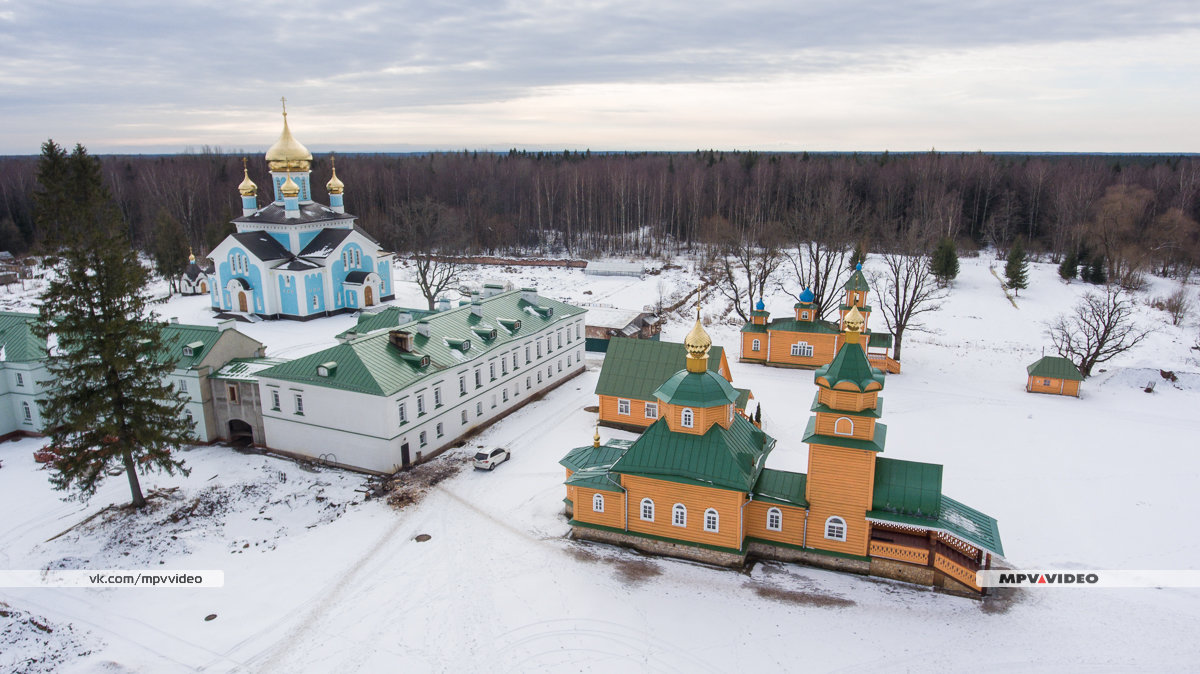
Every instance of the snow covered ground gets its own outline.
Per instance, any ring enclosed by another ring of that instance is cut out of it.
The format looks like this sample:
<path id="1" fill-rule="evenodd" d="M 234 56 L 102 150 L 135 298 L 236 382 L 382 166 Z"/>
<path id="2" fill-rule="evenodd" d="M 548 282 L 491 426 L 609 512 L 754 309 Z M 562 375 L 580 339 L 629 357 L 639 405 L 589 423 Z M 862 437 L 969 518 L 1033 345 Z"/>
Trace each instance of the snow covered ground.
<path id="1" fill-rule="evenodd" d="M 565 540 L 561 455 L 591 440 L 597 358 L 587 372 L 438 460 L 459 469 L 478 445 L 511 447 L 514 458 L 490 474 L 466 469 L 430 488 L 420 501 L 401 510 L 362 496 L 363 477 L 212 446 L 187 450 L 190 477 L 146 477 L 144 488 L 168 490 L 147 511 L 128 518 L 109 511 L 53 540 L 47 540 L 129 494 L 122 478 L 111 478 L 89 505 L 61 501 L 31 458 L 36 439 L 0 444 L 0 568 L 222 569 L 224 589 L 0 589 L 0 671 L 340 671 L 856 671 L 953 669 L 979 671 L 1187 671 L 1199 660 L 1200 589 L 1098 589 L 1025 591 L 982 602 L 941 595 L 920 587 L 779 563 L 759 564 L 744 573 Z M 1088 286 L 1060 284 L 1051 265 L 1031 264 L 1031 287 L 1011 306 L 983 257 L 962 260 L 962 273 L 941 311 L 928 315 L 928 332 L 906 334 L 902 374 L 887 377 L 888 456 L 945 464 L 944 492 L 998 518 L 1009 563 L 1021 567 L 1196 569 L 1200 543 L 1189 533 L 1200 512 L 1194 492 L 1200 481 L 1200 380 L 1194 316 L 1183 329 L 1170 327 L 1165 315 L 1140 303 L 1138 318 L 1158 332 L 1084 384 L 1080 400 L 1024 393 L 1025 369 L 1047 346 L 1042 323 L 1071 307 Z M 735 384 L 751 388 L 763 407 L 765 429 L 780 440 L 768 466 L 804 471 L 807 451 L 798 441 L 814 390 L 811 372 L 738 364 L 737 323 L 718 321 L 708 330 L 729 351 Z M 644 278 L 586 277 L 578 270 L 523 268 L 471 270 L 471 280 L 536 285 L 548 296 L 635 310 L 696 287 L 690 262 L 680 268 Z M 297 356 L 328 346 L 354 319 L 345 316 L 311 322 L 239 324 L 239 329 L 267 343 L 269 356 Z M 206 298 L 174 298 L 158 310 L 187 322 L 211 322 Z M 678 315 L 666 324 L 664 339 L 681 340 L 691 321 Z M 1177 385 L 1160 379 L 1152 395 L 1141 390 L 1161 369 L 1182 374 Z M 766 300 L 775 316 L 791 312 L 792 300 L 778 292 Z M 423 306 L 414 286 L 402 283 L 399 304 Z M 1142 297 L 1167 295 L 1174 285 L 1157 279 Z M 705 315 L 723 310 L 714 299 Z M 603 436 L 633 437 L 605 429 Z"/>

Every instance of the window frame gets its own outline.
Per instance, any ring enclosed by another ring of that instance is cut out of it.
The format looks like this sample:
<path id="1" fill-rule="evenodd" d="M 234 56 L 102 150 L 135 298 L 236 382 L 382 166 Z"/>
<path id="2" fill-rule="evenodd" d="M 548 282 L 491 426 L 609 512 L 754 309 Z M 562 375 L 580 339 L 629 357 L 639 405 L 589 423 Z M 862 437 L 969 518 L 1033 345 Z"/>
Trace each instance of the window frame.
<path id="1" fill-rule="evenodd" d="M 719 512 L 713 508 L 707 508 L 704 513 L 703 530 L 707 532 L 719 533 Z"/>
<path id="2" fill-rule="evenodd" d="M 782 510 L 777 507 L 770 507 L 766 514 L 766 529 L 770 531 L 782 531 Z M 774 524 L 772 524 L 772 520 L 774 520 Z"/>
<path id="3" fill-rule="evenodd" d="M 604 507 L 605 507 L 603 494 L 598 492 L 593 494 L 592 507 L 593 512 L 601 513 L 605 513 Z"/>
<path id="4" fill-rule="evenodd" d="M 631 401 L 628 399 L 618 399 L 617 404 L 617 414 L 627 416 L 631 415 Z"/>
<path id="5" fill-rule="evenodd" d="M 640 503 L 639 513 L 641 521 L 646 521 L 653 522 L 655 519 L 655 505 L 653 500 L 649 498 L 643 498 Z"/>
<path id="6" fill-rule="evenodd" d="M 848 531 L 848 527 L 844 518 L 837 516 L 831 516 L 825 521 L 824 537 L 825 539 L 843 542 L 847 541 Z"/>
<path id="7" fill-rule="evenodd" d="M 686 528 L 687 524 L 687 509 L 685 505 L 681 503 L 675 503 L 672 508 L 672 526 Z"/>
<path id="8" fill-rule="evenodd" d="M 695 427 L 695 416 L 694 411 L 690 408 L 683 408 L 680 413 L 680 423 L 681 427 L 690 429 Z"/>

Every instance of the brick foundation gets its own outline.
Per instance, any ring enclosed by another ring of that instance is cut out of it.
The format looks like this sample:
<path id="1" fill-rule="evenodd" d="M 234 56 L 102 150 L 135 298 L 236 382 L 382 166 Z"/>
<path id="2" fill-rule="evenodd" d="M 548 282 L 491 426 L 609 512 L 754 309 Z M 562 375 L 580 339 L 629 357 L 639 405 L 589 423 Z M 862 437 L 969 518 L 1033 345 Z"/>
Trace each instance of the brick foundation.
<path id="1" fill-rule="evenodd" d="M 746 555 L 700 547 L 687 545 L 588 527 L 574 526 L 572 530 L 572 537 L 580 539 L 612 544 L 632 548 L 649 553 L 698 561 L 719 566 L 734 568 L 740 568 L 745 564 Z"/>

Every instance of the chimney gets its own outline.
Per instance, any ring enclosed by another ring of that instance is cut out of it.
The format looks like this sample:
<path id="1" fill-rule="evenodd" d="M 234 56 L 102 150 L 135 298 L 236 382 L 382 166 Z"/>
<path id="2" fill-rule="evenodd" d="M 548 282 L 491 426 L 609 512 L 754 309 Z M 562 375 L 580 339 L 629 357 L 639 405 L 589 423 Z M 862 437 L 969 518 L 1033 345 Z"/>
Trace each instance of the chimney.
<path id="1" fill-rule="evenodd" d="M 426 319 L 422 319 L 418 321 L 416 328 L 419 334 L 425 337 L 429 337 L 429 321 Z"/>
<path id="2" fill-rule="evenodd" d="M 536 304 L 537 298 L 537 287 L 525 287 L 521 289 L 521 299 L 532 304 Z"/>
<path id="3" fill-rule="evenodd" d="M 177 317 L 171 317 L 168 321 L 172 324 L 178 324 L 179 322 L 179 318 Z"/>
<path id="4" fill-rule="evenodd" d="M 482 301 L 480 293 L 477 291 L 473 291 L 471 298 L 471 313 L 476 316 L 482 317 Z"/>
<path id="5" fill-rule="evenodd" d="M 236 323 L 236 319 L 226 319 L 228 320 L 221 321 L 217 323 L 218 330 L 222 332 L 234 328 Z"/>
<path id="6" fill-rule="evenodd" d="M 390 330 L 388 336 L 390 344 L 398 348 L 403 352 L 412 352 L 413 348 L 413 336 L 410 332 L 399 330 Z"/>
<path id="7" fill-rule="evenodd" d="M 451 304 L 449 299 L 443 296 L 437 300 L 437 311 L 446 311 L 451 308 Z"/>

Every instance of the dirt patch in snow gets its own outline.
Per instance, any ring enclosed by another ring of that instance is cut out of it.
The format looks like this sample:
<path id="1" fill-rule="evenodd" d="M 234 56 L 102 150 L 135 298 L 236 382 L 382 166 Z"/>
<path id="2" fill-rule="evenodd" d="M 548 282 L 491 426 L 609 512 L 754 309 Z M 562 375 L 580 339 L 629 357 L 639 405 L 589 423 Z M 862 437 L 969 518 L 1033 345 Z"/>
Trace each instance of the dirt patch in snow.
<path id="1" fill-rule="evenodd" d="M 998 615 L 1007 614 L 1015 605 L 1028 599 L 1030 594 L 1026 591 L 1018 588 L 991 588 L 988 595 L 980 601 L 980 608 L 983 613 Z"/>
<path id="2" fill-rule="evenodd" d="M 627 583 L 639 583 L 658 576 L 662 575 L 663 571 L 659 565 L 649 560 L 643 559 L 615 559 L 610 561 L 615 567 L 618 576 Z"/>
<path id="3" fill-rule="evenodd" d="M 69 660 L 86 656 L 103 644 L 87 632 L 78 632 L 71 624 L 59 624 L 0 602 L 0 671 L 34 674 L 56 672 Z"/>
<path id="4" fill-rule="evenodd" d="M 388 504 L 401 509 L 419 502 L 432 487 L 457 474 L 467 467 L 472 457 L 450 456 L 443 456 L 416 466 L 410 470 L 384 481 L 383 490 L 388 493 L 387 500 Z"/>
<path id="5" fill-rule="evenodd" d="M 826 608 L 844 608 L 856 605 L 855 601 L 835 596 L 810 591 L 792 590 L 756 584 L 752 587 L 758 596 L 783 602 L 806 606 Z"/>

